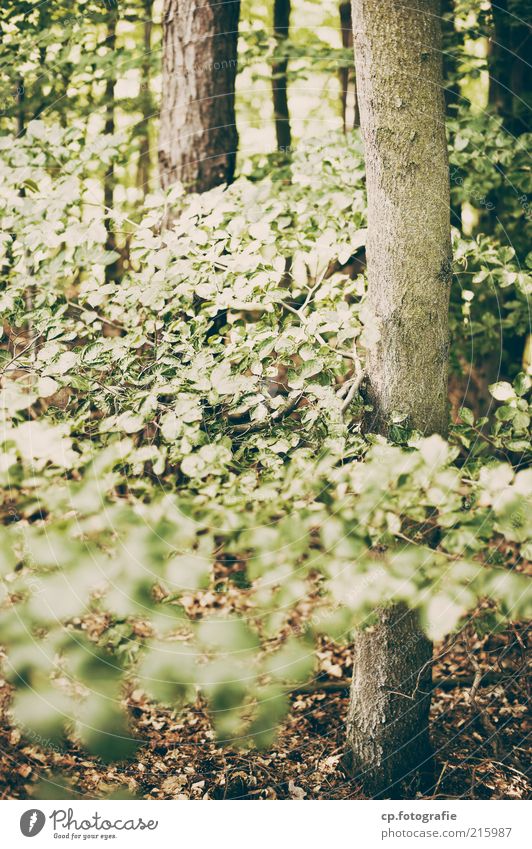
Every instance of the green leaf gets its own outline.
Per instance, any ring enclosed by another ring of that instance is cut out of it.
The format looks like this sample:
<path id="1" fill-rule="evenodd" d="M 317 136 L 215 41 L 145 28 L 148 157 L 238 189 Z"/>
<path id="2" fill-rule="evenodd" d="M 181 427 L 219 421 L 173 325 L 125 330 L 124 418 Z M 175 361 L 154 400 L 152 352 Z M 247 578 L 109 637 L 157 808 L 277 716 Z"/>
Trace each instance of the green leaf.
<path id="1" fill-rule="evenodd" d="M 489 385 L 489 390 L 492 396 L 497 400 L 502 401 L 506 401 L 515 398 L 515 392 L 513 388 L 510 383 L 504 381 Z"/>
<path id="2" fill-rule="evenodd" d="M 76 730 L 83 746 L 92 754 L 97 756 L 106 763 L 131 759 L 140 745 L 140 741 L 134 737 L 128 726 L 126 714 L 117 701 L 118 694 L 100 694 L 93 691 L 83 704 L 79 710 L 76 725 Z"/>
<path id="3" fill-rule="evenodd" d="M 532 384 L 532 379 L 528 374 L 524 373 L 519 373 L 514 381 L 514 385 L 515 391 L 518 396 L 522 396 L 526 394 L 530 389 Z"/>
<path id="4" fill-rule="evenodd" d="M 474 425 L 474 414 L 470 409 L 466 408 L 461 408 L 459 412 L 460 417 L 462 421 L 469 425 Z"/>
<path id="5" fill-rule="evenodd" d="M 16 722 L 24 736 L 34 744 L 49 747 L 63 746 L 65 726 L 71 723 L 74 712 L 74 706 L 72 700 L 65 694 L 55 687 L 47 685 L 38 690 L 20 689 L 16 692 L 11 709 Z"/>

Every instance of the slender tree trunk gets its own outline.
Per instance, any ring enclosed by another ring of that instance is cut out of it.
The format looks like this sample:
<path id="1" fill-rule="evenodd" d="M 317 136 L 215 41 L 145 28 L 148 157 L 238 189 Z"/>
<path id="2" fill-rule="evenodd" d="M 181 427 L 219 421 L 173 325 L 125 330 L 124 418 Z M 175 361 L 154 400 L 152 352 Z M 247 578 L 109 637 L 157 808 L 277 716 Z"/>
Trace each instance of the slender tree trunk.
<path id="1" fill-rule="evenodd" d="M 457 116 L 457 112 L 460 105 L 461 97 L 460 88 L 458 80 L 459 70 L 459 62 L 458 58 L 460 50 L 464 49 L 464 36 L 455 29 L 455 0 L 442 0 L 442 31 L 444 92 L 446 109 L 446 114 L 452 118 Z M 452 203 L 451 195 L 451 222 L 453 226 L 462 229 L 462 203 Z"/>
<path id="2" fill-rule="evenodd" d="M 240 0 L 227 0 L 221 3 L 214 0 L 164 0 L 163 23 L 163 65 L 162 98 L 159 143 L 160 176 L 164 189 L 180 180 L 188 191 L 205 191 L 219 184 L 233 181 L 238 141 L 235 117 L 235 82 L 237 66 L 237 46 Z"/>
<path id="3" fill-rule="evenodd" d="M 40 65 L 43 70 L 36 87 L 37 101 L 34 111 L 33 118 L 35 120 L 39 119 L 42 113 L 44 113 L 48 106 L 47 99 L 44 94 L 43 89 L 46 79 L 45 70 L 47 66 L 46 58 L 47 54 L 47 50 L 46 46 L 39 46 L 39 59 Z M 40 31 L 44 30 L 46 26 L 46 10 L 44 5 L 39 6 L 39 27 Z"/>
<path id="4" fill-rule="evenodd" d="M 527 21 L 528 0 L 498 0 L 491 4 L 492 22 L 492 32 L 488 47 L 489 89 L 488 98 L 490 109 L 502 118 L 504 129 L 512 135 L 517 136 L 532 129 L 532 72 L 530 56 L 532 49 L 532 28 Z M 485 200 L 492 206 L 485 206 L 479 215 L 479 231 L 486 233 L 494 233 L 498 220 L 497 212 L 504 208 L 504 195 L 507 185 L 490 189 Z M 504 166 L 500 165 L 500 169 L 504 175 Z"/>
<path id="5" fill-rule="evenodd" d="M 288 61 L 285 57 L 272 62 L 272 90 L 277 146 L 279 150 L 287 151 L 291 145 L 291 133 L 287 91 L 287 73 Z M 273 27 L 276 40 L 276 50 L 283 47 L 289 33 L 290 15 L 291 9 L 290 0 L 274 0 L 273 21 Z"/>
<path id="6" fill-rule="evenodd" d="M 360 119 L 356 87 L 354 67 L 341 67 L 339 74 L 341 90 L 341 102 L 343 129 L 344 133 L 347 132 L 347 103 L 350 86 L 352 87 L 354 100 L 353 127 L 355 128 L 360 125 Z M 351 0 L 341 0 L 339 7 L 342 44 L 344 48 L 353 48 L 353 31 L 351 9 Z"/>
<path id="7" fill-rule="evenodd" d="M 113 135 L 115 131 L 115 89 L 114 70 L 110 69 L 105 92 L 105 115 L 104 134 Z M 114 166 L 111 162 L 104 176 L 104 203 L 107 211 L 113 209 L 115 180 Z M 116 46 L 116 27 L 118 14 L 116 8 L 112 7 L 109 11 L 108 16 L 106 45 L 109 53 L 114 53 Z M 112 221 L 107 217 L 106 222 L 107 234 L 105 250 L 116 251 L 116 241 Z M 119 267 L 117 261 L 105 266 L 105 281 L 109 282 L 117 278 Z"/>
<path id="8" fill-rule="evenodd" d="M 153 24 L 152 19 L 153 0 L 144 0 L 143 12 L 144 16 L 143 27 L 143 57 L 141 67 L 141 89 L 140 94 L 142 118 L 139 152 L 139 159 L 137 171 L 137 185 L 144 195 L 149 189 L 150 167 L 150 122 L 152 111 L 152 101 L 150 85 L 151 55 L 151 40 Z"/>
<path id="9" fill-rule="evenodd" d="M 368 200 L 368 280 L 367 357 L 368 397 L 374 409 L 367 427 L 387 435 L 391 416 L 400 412 L 412 426 L 425 433 L 446 433 L 447 422 L 448 307 L 451 271 L 449 175 L 444 120 L 439 2 L 430 0 L 353 0 L 354 47 L 362 130 L 365 146 Z M 416 615 L 400 604 L 379 611 L 379 624 L 357 640 L 348 729 L 355 770 L 372 796 L 400 796 L 430 761 L 428 722 L 431 645 L 419 630 Z"/>
<path id="10" fill-rule="evenodd" d="M 24 97 L 25 93 L 24 80 L 22 77 L 17 80 L 17 87 L 15 97 L 17 108 L 17 138 L 23 136 L 25 132 L 25 114 Z"/>
<path id="11" fill-rule="evenodd" d="M 447 113 L 452 117 L 456 116 L 456 112 L 460 102 L 460 92 L 458 82 L 458 64 L 457 51 L 463 40 L 455 28 L 455 0 L 442 0 L 442 28 L 444 89 L 446 109 Z"/>
<path id="12" fill-rule="evenodd" d="M 503 119 L 505 128 L 515 135 L 530 131 L 531 126 L 532 96 L 532 71 L 530 58 L 532 51 L 532 28 L 529 21 L 529 4 L 520 0 L 497 0 L 491 4 L 493 24 L 493 34 L 490 40 L 488 62 L 490 75 L 489 92 L 489 104 Z"/>

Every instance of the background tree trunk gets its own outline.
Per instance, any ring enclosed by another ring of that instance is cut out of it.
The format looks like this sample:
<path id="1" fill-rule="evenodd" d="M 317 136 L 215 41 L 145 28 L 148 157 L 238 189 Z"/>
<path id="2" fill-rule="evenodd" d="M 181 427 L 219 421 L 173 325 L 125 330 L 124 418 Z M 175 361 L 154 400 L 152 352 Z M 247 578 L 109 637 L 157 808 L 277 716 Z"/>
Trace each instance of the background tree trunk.
<path id="1" fill-rule="evenodd" d="M 347 132 L 347 103 L 349 90 L 351 85 L 354 99 L 353 108 L 353 128 L 360 126 L 360 119 L 357 96 L 354 67 L 341 67 L 339 73 L 341 92 L 341 102 L 343 129 L 344 133 Z M 342 44 L 344 48 L 353 48 L 353 33 L 351 7 L 351 0 L 341 0 L 339 7 Z"/>
<path id="2" fill-rule="evenodd" d="M 180 180 L 187 190 L 201 192 L 233 179 L 238 141 L 234 108 L 237 61 L 237 44 L 240 0 L 226 0 L 222 3 L 210 0 L 165 0 L 163 15 L 163 54 L 162 99 L 159 142 L 159 159 L 161 180 L 164 188 Z"/>
<path id="3" fill-rule="evenodd" d="M 277 146 L 278 150 L 288 150 L 291 145 L 291 133 L 287 92 L 287 73 L 288 61 L 285 57 L 272 63 L 272 91 L 276 134 Z M 274 34 L 276 39 L 276 49 L 281 48 L 288 37 L 291 7 L 290 0 L 274 0 L 273 21 Z"/>
<path id="4" fill-rule="evenodd" d="M 25 91 L 24 84 L 24 80 L 21 76 L 17 81 L 16 86 L 15 100 L 17 105 L 17 136 L 22 137 L 25 132 L 25 118 L 24 97 Z"/>
<path id="5" fill-rule="evenodd" d="M 463 36 L 455 29 L 455 0 L 442 0 L 442 28 L 443 62 L 444 91 L 447 114 L 452 117 L 456 117 L 461 98 L 459 84 L 459 48 L 463 48 Z"/>
<path id="6" fill-rule="evenodd" d="M 505 128 L 515 136 L 530 130 L 531 124 L 530 118 L 532 107 L 532 69 L 530 59 L 532 48 L 532 28 L 529 22 L 529 3 L 522 0 L 498 0 L 491 4 L 493 24 L 493 34 L 490 40 L 488 59 L 490 77 L 489 88 L 489 104 L 503 119 Z"/>
<path id="7" fill-rule="evenodd" d="M 374 409 L 367 427 L 386 435 L 394 411 L 407 417 L 410 425 L 426 433 L 446 433 L 447 417 L 448 306 L 451 271 L 449 173 L 445 132 L 439 6 L 438 0 L 353 0 L 354 43 L 358 93 L 365 150 L 368 199 L 368 242 L 367 357 L 368 395 Z M 379 612 L 379 625 L 360 636 L 356 646 L 348 730 L 355 770 L 371 795 L 398 796 L 429 761 L 428 719 L 431 645 L 419 630 L 416 616 L 399 604 Z"/>
<path id="8" fill-rule="evenodd" d="M 490 110 L 498 115 L 502 120 L 504 130 L 514 136 L 530 131 L 532 110 L 532 69 L 530 65 L 530 56 L 532 48 L 532 28 L 527 21 L 529 0 L 499 0 L 491 5 L 491 33 L 488 45 L 488 59 L 489 79 L 488 102 Z M 505 176 L 505 166 L 501 163 L 497 167 L 503 177 L 503 185 L 491 188 L 486 195 L 486 204 L 479 213 L 478 231 L 492 235 L 496 232 L 499 221 L 498 214 L 504 206 L 504 196 L 513 181 Z"/>
<path id="9" fill-rule="evenodd" d="M 143 34 L 143 45 L 144 49 L 141 67 L 141 81 L 140 102 L 142 113 L 142 119 L 140 129 L 139 159 L 137 171 L 137 185 L 144 195 L 149 191 L 150 167 L 150 122 L 152 114 L 152 100 L 150 84 L 151 74 L 151 49 L 153 0 L 144 0 L 143 5 L 144 18 L 142 22 Z"/>
<path id="10" fill-rule="evenodd" d="M 105 115 L 104 134 L 109 135 L 115 134 L 115 87 L 114 68 L 109 68 L 105 94 Z M 107 211 L 113 209 L 115 181 L 114 165 L 111 163 L 104 175 L 104 203 Z M 116 51 L 116 28 L 118 16 L 117 8 L 112 6 L 108 13 L 106 41 L 106 47 L 109 53 Z M 116 251 L 116 240 L 112 221 L 107 217 L 106 222 L 107 235 L 105 248 L 109 251 Z M 105 277 L 106 283 L 116 279 L 119 274 L 119 261 L 115 261 L 105 266 Z"/>
<path id="11" fill-rule="evenodd" d="M 465 50 L 463 33 L 456 30 L 455 23 L 455 0 L 442 0 L 442 14 L 443 76 L 446 113 L 450 118 L 456 118 L 462 99 L 459 82 L 459 56 L 461 51 Z M 462 229 L 462 203 L 453 203 L 451 194 L 451 222 L 453 226 Z"/>

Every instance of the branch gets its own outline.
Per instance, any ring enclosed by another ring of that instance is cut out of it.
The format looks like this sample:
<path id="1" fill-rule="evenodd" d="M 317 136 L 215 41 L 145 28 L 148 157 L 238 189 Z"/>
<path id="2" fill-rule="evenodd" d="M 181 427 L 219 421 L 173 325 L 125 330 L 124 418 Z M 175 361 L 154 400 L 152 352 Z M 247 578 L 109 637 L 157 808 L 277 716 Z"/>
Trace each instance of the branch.
<path id="1" fill-rule="evenodd" d="M 249 434 L 266 430 L 272 425 L 280 421 L 291 414 L 297 407 L 302 397 L 303 393 L 299 393 L 291 402 L 281 409 L 275 411 L 271 417 L 263 421 L 246 423 L 234 425 L 230 428 L 231 432 L 236 434 L 241 433 Z"/>
<path id="2" fill-rule="evenodd" d="M 360 387 L 365 375 L 365 371 L 360 371 L 360 373 L 353 379 L 352 384 L 342 404 L 341 410 L 343 414 L 347 410 Z"/>
<path id="3" fill-rule="evenodd" d="M 327 347 L 333 352 L 338 355 L 351 360 L 355 363 L 355 370 L 360 364 L 360 360 L 357 353 L 334 348 L 328 341 L 324 339 L 322 335 L 315 331 L 314 335 L 316 339 L 322 346 Z M 307 299 L 299 310 L 284 301 L 279 301 L 278 304 L 292 314 L 296 316 L 303 326 L 308 325 L 303 310 L 309 301 Z"/>

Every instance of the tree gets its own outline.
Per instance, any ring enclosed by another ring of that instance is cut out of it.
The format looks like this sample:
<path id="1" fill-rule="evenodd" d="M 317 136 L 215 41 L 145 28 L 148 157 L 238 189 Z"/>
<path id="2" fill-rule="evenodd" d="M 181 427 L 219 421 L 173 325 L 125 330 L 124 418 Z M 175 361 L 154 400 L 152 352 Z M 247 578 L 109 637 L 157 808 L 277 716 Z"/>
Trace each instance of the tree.
<path id="1" fill-rule="evenodd" d="M 282 55 L 275 55 L 272 64 L 272 90 L 277 146 L 279 150 L 285 150 L 291 147 L 291 132 L 287 93 L 287 72 L 288 60 L 284 52 L 289 31 L 290 15 L 291 9 L 290 0 L 274 0 L 273 19 L 273 26 L 276 43 L 276 54 L 279 50 Z"/>
<path id="2" fill-rule="evenodd" d="M 455 0 L 442 0 L 441 10 L 442 14 L 442 43 L 444 90 L 447 113 L 451 116 L 455 116 L 461 97 L 459 83 L 460 74 L 459 63 L 459 53 L 463 48 L 464 36 L 455 29 Z"/>
<path id="3" fill-rule="evenodd" d="M 489 91 L 489 104 L 503 119 L 505 128 L 516 136 L 529 131 L 531 126 L 530 113 L 532 106 L 531 96 L 532 86 L 532 68 L 530 64 L 530 53 L 532 46 L 532 31 L 527 19 L 528 3 L 521 0 L 499 0 L 491 4 L 491 11 L 493 27 L 488 58 L 490 76 Z"/>
<path id="4" fill-rule="evenodd" d="M 440 17 L 438 0 L 353 0 L 354 47 L 362 130 L 365 146 L 368 217 L 367 393 L 373 408 L 368 428 L 387 435 L 393 419 L 400 418 L 426 434 L 447 432 L 448 307 L 451 271 L 449 204 L 449 177 L 442 88 Z M 356 644 L 348 732 L 355 768 L 373 795 L 397 795 L 417 770 L 429 761 L 428 723 L 431 646 L 421 632 L 415 614 L 400 604 L 380 611 L 377 627 L 360 636 Z"/>
<path id="5" fill-rule="evenodd" d="M 113 135 L 115 131 L 115 80 L 113 71 L 111 68 L 106 81 L 105 96 L 105 115 L 104 134 Z M 117 6 L 111 5 L 108 13 L 106 39 L 106 47 L 109 53 L 114 55 L 116 48 L 116 29 L 118 18 Z M 104 204 L 107 211 L 112 210 L 114 206 L 115 172 L 113 163 L 107 169 L 104 175 Z M 107 233 L 106 250 L 116 252 L 116 240 L 112 222 L 108 217 L 106 223 Z M 105 277 L 107 283 L 119 277 L 119 264 L 115 261 L 105 266 Z"/>
<path id="6" fill-rule="evenodd" d="M 355 75 L 353 65 L 346 66 L 342 65 L 339 72 L 341 91 L 341 104 L 343 128 L 345 133 L 347 130 L 347 118 L 346 114 L 349 89 L 352 88 L 353 98 L 353 127 L 358 127 L 360 123 L 360 119 L 357 98 Z M 342 43 L 343 48 L 352 50 L 353 46 L 353 32 L 351 6 L 351 0 L 341 0 L 339 7 L 340 24 Z"/>
<path id="7" fill-rule="evenodd" d="M 159 143 L 159 159 L 161 180 L 164 188 L 180 180 L 187 190 L 202 192 L 233 179 L 238 141 L 234 106 L 237 63 L 237 44 L 240 0 L 228 0 L 222 3 L 194 0 L 165 0 L 163 15 L 163 52 L 162 97 Z"/>
<path id="8" fill-rule="evenodd" d="M 144 18 L 142 22 L 143 38 L 143 50 L 141 65 L 140 100 L 142 115 L 140 130 L 139 158 L 137 170 L 137 185 L 144 195 L 149 191 L 150 165 L 150 121 L 153 111 L 153 104 L 150 87 L 151 81 L 151 43 L 153 23 L 152 19 L 153 9 L 153 0 L 143 0 L 143 12 Z"/>

